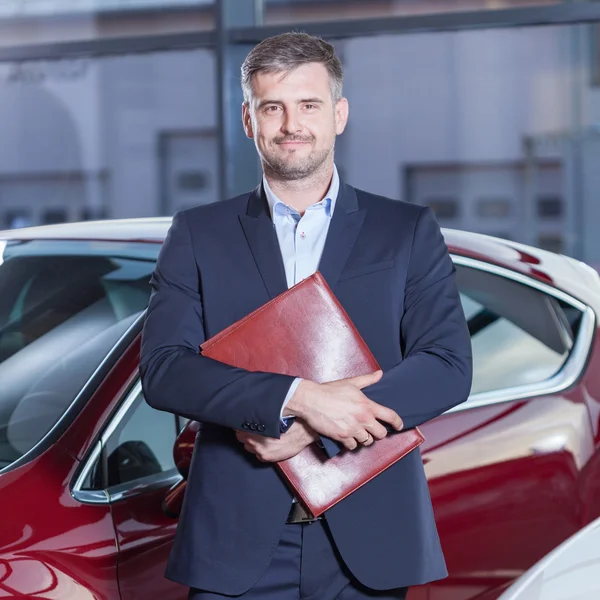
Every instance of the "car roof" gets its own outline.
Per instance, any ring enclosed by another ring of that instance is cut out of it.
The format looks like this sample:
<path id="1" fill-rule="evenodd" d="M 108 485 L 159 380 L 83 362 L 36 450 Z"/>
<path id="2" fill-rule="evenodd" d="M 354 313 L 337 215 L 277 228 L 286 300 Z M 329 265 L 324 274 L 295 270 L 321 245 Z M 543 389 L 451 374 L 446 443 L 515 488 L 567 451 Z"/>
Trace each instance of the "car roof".
<path id="1" fill-rule="evenodd" d="M 447 245 L 451 253 L 497 265 L 523 274 L 561 289 L 590 304 L 590 290 L 594 296 L 593 304 L 597 304 L 600 297 L 600 279 L 597 272 L 589 266 L 575 259 L 523 244 L 487 235 L 453 229 L 443 228 L 442 231 Z M 112 220 L 92 221 L 51 225 L 0 231 L 0 239 L 11 240 L 51 239 L 122 241 L 162 243 L 172 222 L 172 217 L 155 217 Z"/>
<path id="2" fill-rule="evenodd" d="M 172 221 L 171 217 L 156 217 L 154 218 L 141 218 L 79 222 L 75 223 L 66 223 L 15 229 L 0 231 L 0 239 L 30 240 L 35 239 L 52 239 L 130 241 L 163 242 Z"/>

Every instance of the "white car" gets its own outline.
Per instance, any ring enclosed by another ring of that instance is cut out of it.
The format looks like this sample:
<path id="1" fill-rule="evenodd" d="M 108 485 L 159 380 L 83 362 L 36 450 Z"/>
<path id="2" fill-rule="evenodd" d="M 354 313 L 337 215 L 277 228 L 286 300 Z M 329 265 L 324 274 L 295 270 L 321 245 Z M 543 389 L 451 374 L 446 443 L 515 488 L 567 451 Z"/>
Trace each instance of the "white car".
<path id="1" fill-rule="evenodd" d="M 564 542 L 522 575 L 498 600 L 600 600 L 600 518 L 594 521 Z"/>

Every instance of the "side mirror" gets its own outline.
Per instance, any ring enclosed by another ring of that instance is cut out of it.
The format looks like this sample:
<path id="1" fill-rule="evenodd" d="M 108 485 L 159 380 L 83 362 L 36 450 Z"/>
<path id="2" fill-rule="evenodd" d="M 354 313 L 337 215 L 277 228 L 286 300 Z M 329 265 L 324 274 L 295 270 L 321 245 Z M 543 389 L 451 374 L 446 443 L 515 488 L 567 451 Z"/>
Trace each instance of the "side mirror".
<path id="1" fill-rule="evenodd" d="M 196 421 L 189 421 L 179 434 L 175 442 L 173 452 L 173 456 L 176 467 L 184 479 L 187 478 L 193 452 L 196 435 L 200 429 L 200 423 Z"/>
<path id="2" fill-rule="evenodd" d="M 161 466 L 157 458 L 151 449 L 144 441 L 126 441 L 119 446 L 108 456 L 107 461 L 108 481 L 110 486 L 131 481 L 150 475 L 161 473 Z"/>
<path id="3" fill-rule="evenodd" d="M 196 435 L 200 429 L 200 423 L 196 421 L 189 421 L 179 434 L 175 442 L 173 453 L 174 461 L 177 468 L 183 479 L 171 487 L 168 491 L 163 501 L 163 510 L 167 516 L 174 518 L 178 518 L 182 505 L 186 486 L 186 482 L 193 452 Z"/>

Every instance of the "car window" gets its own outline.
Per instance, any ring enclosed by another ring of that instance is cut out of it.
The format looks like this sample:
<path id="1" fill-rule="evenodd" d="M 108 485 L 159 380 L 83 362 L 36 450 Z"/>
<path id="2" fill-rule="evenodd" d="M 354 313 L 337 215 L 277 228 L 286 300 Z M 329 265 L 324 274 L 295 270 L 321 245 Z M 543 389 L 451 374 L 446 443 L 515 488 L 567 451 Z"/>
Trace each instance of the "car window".
<path id="1" fill-rule="evenodd" d="M 0 402 L 0 469 L 19 459 L 39 442 L 63 415 L 112 348 L 147 306 L 150 293 L 149 281 L 160 246 L 156 244 L 82 241 L 34 240 L 30 241 L 9 241 L 0 248 Z"/>
<path id="2" fill-rule="evenodd" d="M 175 469 L 173 454 L 174 445 L 180 426 L 179 419 L 175 415 L 151 408 L 145 401 L 141 390 L 136 396 L 133 404 L 115 431 L 106 442 L 106 486 L 110 487 L 132 482 L 147 476 L 158 474 Z"/>
<path id="3" fill-rule="evenodd" d="M 164 473 L 177 474 L 173 453 L 176 439 L 188 420 L 179 416 L 151 408 L 145 401 L 139 381 L 131 392 L 126 396 L 119 410 L 103 436 L 102 451 L 92 455 L 87 475 L 81 484 L 81 489 L 91 491 L 105 490 L 118 487 L 120 492 L 138 485 L 147 477 L 160 475 Z M 123 408 L 126 412 L 121 416 Z"/>
<path id="4" fill-rule="evenodd" d="M 457 265 L 456 279 L 469 328 L 473 352 L 473 382 L 471 394 L 486 392 L 545 381 L 554 375 L 562 368 L 570 353 L 581 317 L 580 311 L 550 295 L 529 286 L 504 277 L 469 267 Z"/>

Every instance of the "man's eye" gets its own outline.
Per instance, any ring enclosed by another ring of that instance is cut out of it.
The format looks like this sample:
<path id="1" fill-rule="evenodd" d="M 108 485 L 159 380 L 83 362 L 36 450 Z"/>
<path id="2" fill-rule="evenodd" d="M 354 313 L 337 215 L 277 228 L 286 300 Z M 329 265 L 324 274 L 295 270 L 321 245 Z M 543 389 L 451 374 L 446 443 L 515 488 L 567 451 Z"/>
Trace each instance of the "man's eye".
<path id="1" fill-rule="evenodd" d="M 279 107 L 276 105 L 270 105 L 272 106 L 267 106 L 265 110 L 267 111 L 265 112 L 275 112 L 279 110 Z"/>

